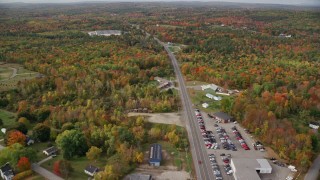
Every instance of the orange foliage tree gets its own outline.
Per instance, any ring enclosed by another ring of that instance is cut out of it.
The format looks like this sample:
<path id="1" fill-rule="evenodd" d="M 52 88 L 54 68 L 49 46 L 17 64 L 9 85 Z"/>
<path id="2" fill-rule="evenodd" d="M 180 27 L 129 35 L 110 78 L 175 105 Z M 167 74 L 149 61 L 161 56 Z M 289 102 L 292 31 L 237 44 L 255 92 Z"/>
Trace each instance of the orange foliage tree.
<path id="1" fill-rule="evenodd" d="M 9 132 L 8 138 L 7 145 L 10 146 L 13 144 L 18 143 L 24 146 L 26 142 L 26 136 L 21 132 L 16 130 L 14 131 Z"/>

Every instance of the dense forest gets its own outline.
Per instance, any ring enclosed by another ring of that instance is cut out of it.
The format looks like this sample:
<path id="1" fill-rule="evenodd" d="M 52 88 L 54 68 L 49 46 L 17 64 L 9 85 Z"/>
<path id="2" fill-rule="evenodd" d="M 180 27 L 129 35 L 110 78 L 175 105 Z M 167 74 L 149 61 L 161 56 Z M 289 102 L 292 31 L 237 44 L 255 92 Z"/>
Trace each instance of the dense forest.
<path id="1" fill-rule="evenodd" d="M 19 82 L 17 89 L 1 92 L 0 97 L 0 104 L 1 108 L 17 113 L 18 124 L 7 128 L 5 140 L 7 147 L 0 156 L 1 165 L 8 161 L 14 165 L 18 163 L 19 159 L 27 158 L 31 161 L 37 160 L 31 148 L 25 147 L 26 134 L 41 142 L 51 142 L 49 146 L 55 143 L 62 152 L 63 158 L 71 161 L 75 158 L 87 155 L 88 159 L 97 159 L 102 152 L 102 157 L 107 157 L 106 170 L 99 173 L 99 179 L 118 179 L 132 170 L 139 163 L 143 162 L 142 145 L 160 140 L 165 140 L 184 150 L 188 143 L 184 130 L 173 126 L 153 125 L 147 122 L 141 117 L 127 117 L 127 112 L 135 108 L 146 108 L 154 112 L 168 112 L 177 110 L 179 103 L 176 90 L 160 91 L 154 77 L 158 76 L 168 78 L 173 76 L 173 70 L 162 47 L 150 37 L 146 37 L 144 33 L 132 26 L 121 17 L 114 15 L 111 8 L 108 12 L 108 6 L 92 5 L 91 9 L 85 6 L 59 5 L 40 5 L 36 7 L 18 4 L 11 6 L 2 5 L 1 9 L 0 38 L 0 62 L 5 63 L 20 63 L 27 69 L 44 75 L 31 80 Z M 118 36 L 88 36 L 87 31 L 110 29 L 121 30 L 122 34 Z M 54 167 L 55 173 L 67 178 L 67 175 L 59 171 L 59 166 L 67 167 L 68 162 L 58 160 Z M 11 151 L 12 147 L 17 150 Z"/>
<path id="2" fill-rule="evenodd" d="M 310 122 L 319 122 L 320 114 L 320 60 L 320 42 L 319 38 L 320 32 L 320 11 L 310 9 L 275 9 L 267 8 L 255 9 L 231 8 L 225 9 L 206 7 L 196 7 L 192 8 L 178 9 L 179 13 L 175 13 L 176 10 L 171 9 L 151 15 L 154 21 L 144 22 L 144 28 L 164 41 L 187 45 L 181 52 L 177 54 L 181 63 L 181 70 L 188 80 L 198 80 L 216 84 L 225 88 L 238 89 L 243 92 L 233 100 L 229 99 L 222 102 L 222 109 L 231 114 L 243 125 L 251 131 L 260 139 L 278 152 L 281 157 L 303 168 L 307 168 L 310 164 L 313 156 L 318 154 L 320 148 L 319 143 L 319 135 L 308 127 Z"/>
<path id="3" fill-rule="evenodd" d="M 142 145 L 159 140 L 165 140 L 184 150 L 188 143 L 184 131 L 174 126 L 154 125 L 146 122 L 140 117 L 127 117 L 126 112 L 135 108 L 147 108 L 155 112 L 168 112 L 177 110 L 179 106 L 176 90 L 160 91 L 153 77 L 173 77 L 174 73 L 166 54 L 151 36 L 157 36 L 160 40 L 184 45 L 181 51 L 176 54 L 181 64 L 181 69 L 187 80 L 197 80 L 216 84 L 225 88 L 239 89 L 241 92 L 236 98 L 222 101 L 222 110 L 231 114 L 244 126 L 254 133 L 260 140 L 269 145 L 283 158 L 303 168 L 307 168 L 320 149 L 318 133 L 311 130 L 308 126 L 309 122 L 319 121 L 320 115 L 320 51 L 320 12 L 314 9 L 300 8 L 245 8 L 238 6 L 219 6 L 207 4 L 145 3 L 69 4 L 62 5 L 56 4 L 28 5 L 18 4 L 1 4 L 0 9 L 0 63 L 19 63 L 29 70 L 41 73 L 42 77 L 19 82 L 16 89 L 0 92 L 0 108 L 17 113 L 17 124 L 7 128 L 6 139 L 7 147 L 0 156 L 0 163 L 24 164 L 26 156 L 31 162 L 37 159 L 31 148 L 25 147 L 25 134 L 30 135 L 38 141 L 53 143 L 61 149 L 64 160 L 56 162 L 54 168 L 58 175 L 68 176 L 58 170 L 61 165 L 87 154 L 88 159 L 96 159 L 101 154 L 108 159 L 105 169 L 98 174 L 101 179 L 117 179 L 129 172 L 142 160 Z M 88 31 L 109 29 L 122 30 L 121 36 L 88 36 Z M 150 37 L 145 35 L 141 29 L 151 33 Z M 132 25 L 140 25 L 139 30 Z"/>

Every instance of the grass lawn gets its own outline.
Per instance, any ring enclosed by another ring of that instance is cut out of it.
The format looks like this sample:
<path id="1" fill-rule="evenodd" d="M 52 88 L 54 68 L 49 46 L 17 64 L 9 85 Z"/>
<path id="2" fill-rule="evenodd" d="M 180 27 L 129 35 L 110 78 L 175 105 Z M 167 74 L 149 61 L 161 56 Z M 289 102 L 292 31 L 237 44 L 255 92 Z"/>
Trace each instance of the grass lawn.
<path id="1" fill-rule="evenodd" d="M 106 164 L 106 160 L 105 158 L 101 158 L 95 162 L 91 162 L 85 157 L 78 157 L 76 158 L 72 158 L 74 159 L 70 160 L 71 165 L 74 170 L 73 171 L 68 179 L 71 180 L 87 180 L 89 176 L 84 173 L 84 170 L 87 165 L 91 164 L 103 169 Z M 53 172 L 53 165 L 55 161 L 63 159 L 61 154 L 56 157 L 50 160 L 45 162 L 46 163 L 41 164 L 41 166 L 50 171 Z"/>
<path id="2" fill-rule="evenodd" d="M 33 149 L 35 149 L 37 154 L 38 160 L 39 161 L 47 157 L 42 151 L 48 148 L 49 143 L 47 142 L 38 142 L 29 146 L 30 147 Z M 53 146 L 56 144 L 52 143 Z"/>
<path id="3" fill-rule="evenodd" d="M 0 67 L 0 91 L 4 91 L 16 88 L 17 83 L 20 81 L 20 82 L 25 81 L 29 79 L 32 79 L 36 77 L 38 73 L 36 72 L 31 71 L 24 68 L 21 65 L 17 64 L 1 64 Z M 14 71 L 12 68 L 17 69 L 16 77 L 10 78 Z"/>
<path id="4" fill-rule="evenodd" d="M 182 170 L 182 169 L 188 172 L 190 172 L 192 169 L 192 157 L 190 152 L 183 150 L 179 151 L 175 146 L 170 143 L 166 141 L 159 141 L 155 143 L 161 144 L 162 148 L 162 150 L 165 150 L 166 152 L 166 159 L 163 158 L 161 164 L 166 166 L 169 165 L 177 166 L 178 170 Z M 144 144 L 142 147 L 143 152 L 149 151 L 150 146 L 152 143 L 150 144 Z"/>
<path id="5" fill-rule="evenodd" d="M 187 81 L 186 84 L 186 86 L 193 86 L 202 85 L 206 85 L 209 83 L 198 81 Z"/>
<path id="6" fill-rule="evenodd" d="M 17 122 L 15 121 L 16 117 L 16 114 L 5 110 L 0 109 L 0 117 L 3 121 L 3 126 L 0 126 L 5 128 L 7 127 L 15 125 Z"/>
<path id="7" fill-rule="evenodd" d="M 209 90 L 201 91 L 192 89 L 188 89 L 189 94 L 192 102 L 194 104 L 196 108 L 200 109 L 208 113 L 210 113 L 218 111 L 221 109 L 221 101 L 216 101 L 205 96 L 208 92 L 209 93 L 213 95 L 222 97 L 222 99 L 229 99 L 234 98 L 231 96 L 219 95 L 214 92 L 215 91 Z M 209 107 L 207 108 L 203 108 L 202 105 L 204 103 L 208 103 L 209 105 Z"/>

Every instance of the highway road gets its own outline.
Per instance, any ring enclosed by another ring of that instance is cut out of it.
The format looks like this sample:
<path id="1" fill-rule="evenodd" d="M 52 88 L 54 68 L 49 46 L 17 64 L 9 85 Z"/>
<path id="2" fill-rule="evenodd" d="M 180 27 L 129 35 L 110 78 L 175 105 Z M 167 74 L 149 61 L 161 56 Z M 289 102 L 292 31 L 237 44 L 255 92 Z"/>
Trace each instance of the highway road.
<path id="1" fill-rule="evenodd" d="M 305 176 L 304 180 L 316 180 L 318 176 L 320 169 L 320 156 L 319 154 L 317 158 L 316 158 L 311 166 L 308 171 L 306 175 Z"/>
<path id="2" fill-rule="evenodd" d="M 199 180 L 214 180 L 215 178 L 213 172 L 204 143 L 203 139 L 201 135 L 197 120 L 196 119 L 194 110 L 186 88 L 184 79 L 180 70 L 179 65 L 173 53 L 169 49 L 166 44 L 160 41 L 159 39 L 155 38 L 155 40 L 163 46 L 168 54 L 168 55 L 171 60 L 176 76 L 180 89 L 179 93 L 180 93 L 182 103 L 184 110 L 184 116 L 186 119 L 186 126 L 188 134 L 189 142 L 196 173 L 196 178 Z"/>

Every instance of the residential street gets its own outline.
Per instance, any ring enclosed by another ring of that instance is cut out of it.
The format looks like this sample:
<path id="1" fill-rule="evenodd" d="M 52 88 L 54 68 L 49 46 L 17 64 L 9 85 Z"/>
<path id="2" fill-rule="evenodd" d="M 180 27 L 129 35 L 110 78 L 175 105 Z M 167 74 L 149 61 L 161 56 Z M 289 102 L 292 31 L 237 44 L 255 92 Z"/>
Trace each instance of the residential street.
<path id="1" fill-rule="evenodd" d="M 32 166 L 32 170 L 39 174 L 47 179 L 52 180 L 63 180 L 62 178 L 49 171 L 44 168 L 40 167 L 37 163 L 33 163 Z"/>
<path id="2" fill-rule="evenodd" d="M 320 155 L 318 155 L 318 156 L 314 161 L 312 165 L 309 169 L 306 175 L 305 176 L 304 180 L 317 180 L 318 174 L 319 174 L 320 166 Z"/>

